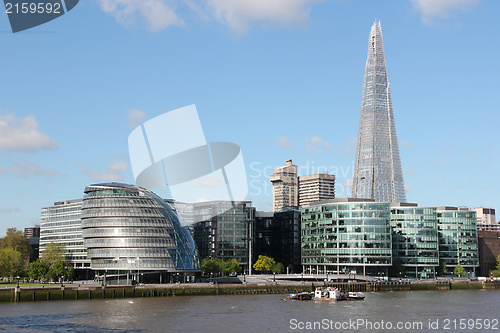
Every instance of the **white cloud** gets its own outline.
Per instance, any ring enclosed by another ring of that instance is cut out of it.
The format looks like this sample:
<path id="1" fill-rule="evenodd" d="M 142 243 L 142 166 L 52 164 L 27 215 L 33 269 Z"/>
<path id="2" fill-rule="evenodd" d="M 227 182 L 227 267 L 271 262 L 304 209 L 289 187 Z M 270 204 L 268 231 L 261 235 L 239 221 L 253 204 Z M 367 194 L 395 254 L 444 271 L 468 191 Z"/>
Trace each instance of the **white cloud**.
<path id="1" fill-rule="evenodd" d="M 208 0 L 208 8 L 212 15 L 218 20 L 227 25 L 234 31 L 238 33 L 244 32 L 249 28 L 251 21 L 274 22 L 286 25 L 303 22 L 307 20 L 309 16 L 310 6 L 313 2 L 317 2 L 318 0 L 221 0 Z"/>
<path id="2" fill-rule="evenodd" d="M 466 11 L 478 4 L 479 0 L 411 0 L 414 9 L 421 13 L 422 17 L 422 21 L 425 23 L 431 23 L 433 18 L 441 17 L 445 18 L 460 12 Z"/>
<path id="3" fill-rule="evenodd" d="M 318 151 L 323 147 L 335 153 L 335 149 L 328 143 L 324 141 L 324 140 L 317 136 L 310 137 L 312 138 L 306 137 L 306 140 L 305 138 L 307 152 L 310 153 L 314 151 Z"/>
<path id="4" fill-rule="evenodd" d="M 44 149 L 53 149 L 58 147 L 57 143 L 46 134 L 42 133 L 39 128 L 39 125 L 34 116 L 28 116 L 24 118 L 17 118 L 11 114 L 7 114 L 3 115 L 0 115 L 0 147 L 11 151 L 32 152 Z"/>
<path id="5" fill-rule="evenodd" d="M 401 143 L 401 145 L 405 147 L 412 148 L 413 146 L 413 144 L 408 141 L 404 140 L 402 140 Z"/>
<path id="6" fill-rule="evenodd" d="M 115 18 L 117 22 L 127 27 L 134 26 L 138 20 L 145 22 L 151 31 L 159 31 L 163 30 L 169 26 L 179 26 L 185 24 L 178 16 L 171 3 L 179 1 L 153 0 L 97 0 L 102 10 Z"/>
<path id="7" fill-rule="evenodd" d="M 77 162 L 83 169 L 83 173 L 93 180 L 100 181 L 122 181 L 123 177 L 121 173 L 129 168 L 129 164 L 123 161 L 116 161 L 106 166 L 107 172 L 102 172 L 94 170 L 85 164 L 81 162 Z"/>
<path id="8" fill-rule="evenodd" d="M 0 209 L 0 213 L 18 213 L 22 211 L 17 206 L 13 206 L 9 208 L 6 208 Z"/>
<path id="9" fill-rule="evenodd" d="M 228 26 L 233 32 L 243 33 L 250 27 L 252 22 L 273 23 L 288 25 L 305 22 L 309 17 L 310 8 L 312 4 L 324 0 L 201 0 L 96 0 L 102 10 L 115 18 L 117 22 L 127 27 L 145 23 L 151 31 L 160 31 L 170 26 L 181 26 L 185 24 L 181 16 L 180 6 L 185 10 L 181 13 L 189 17 L 189 11 L 203 20 L 210 20 L 214 19 L 222 24 Z"/>
<path id="10" fill-rule="evenodd" d="M 277 138 L 277 145 L 284 148 L 288 148 L 293 147 L 293 143 L 285 136 L 284 136 Z"/>
<path id="11" fill-rule="evenodd" d="M 340 148 L 343 151 L 348 154 L 355 154 L 356 152 L 357 138 L 353 137 L 351 137 L 348 141 L 341 145 Z"/>
<path id="12" fill-rule="evenodd" d="M 56 170 L 50 169 L 44 169 L 36 164 L 29 162 L 16 162 L 11 169 L 7 169 L 0 167 L 0 174 L 14 174 L 20 177 L 24 178 L 31 175 L 45 177 L 50 179 L 54 176 L 63 176 L 65 175 Z"/>
<path id="13" fill-rule="evenodd" d="M 409 183 L 405 183 L 404 185 L 405 193 L 409 193 L 411 190 L 411 185 Z"/>
<path id="14" fill-rule="evenodd" d="M 415 174 L 413 170 L 408 168 L 405 168 L 404 171 L 404 173 L 414 176 Z"/>
<path id="15" fill-rule="evenodd" d="M 128 115 L 128 125 L 130 128 L 134 128 L 141 124 L 147 117 L 146 113 L 140 110 L 136 109 L 131 109 L 127 111 Z"/>

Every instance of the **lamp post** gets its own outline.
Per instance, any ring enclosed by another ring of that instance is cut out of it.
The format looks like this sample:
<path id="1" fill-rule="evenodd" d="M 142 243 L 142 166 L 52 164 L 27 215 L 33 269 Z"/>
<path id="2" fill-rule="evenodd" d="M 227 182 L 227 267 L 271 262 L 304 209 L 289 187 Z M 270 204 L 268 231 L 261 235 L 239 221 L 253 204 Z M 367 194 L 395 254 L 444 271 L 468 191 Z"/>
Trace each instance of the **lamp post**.
<path id="1" fill-rule="evenodd" d="M 20 288 L 20 283 L 19 285 L 20 278 L 21 277 L 17 276 L 17 288 Z"/>

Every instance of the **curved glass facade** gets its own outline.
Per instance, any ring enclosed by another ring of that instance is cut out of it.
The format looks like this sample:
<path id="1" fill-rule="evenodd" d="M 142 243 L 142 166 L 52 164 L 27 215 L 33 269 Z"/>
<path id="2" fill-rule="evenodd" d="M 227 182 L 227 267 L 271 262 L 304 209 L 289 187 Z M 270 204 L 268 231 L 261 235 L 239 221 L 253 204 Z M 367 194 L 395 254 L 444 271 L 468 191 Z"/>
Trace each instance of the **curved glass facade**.
<path id="1" fill-rule="evenodd" d="M 92 269 L 103 270 L 151 270 L 172 272 L 198 270 L 199 264 L 196 246 L 187 228 L 181 224 L 181 219 L 173 208 L 161 198 L 149 190 L 137 186 L 115 183 L 93 185 L 86 187 L 82 207 L 82 222 L 83 236 L 90 260 Z"/>
<path id="2" fill-rule="evenodd" d="M 349 273 L 354 271 L 358 274 L 376 275 L 387 272 L 387 267 L 392 266 L 392 248 L 390 222 L 390 204 L 386 203 L 366 202 L 348 202 L 346 203 L 328 203 L 309 207 L 301 209 L 302 249 L 302 262 L 305 273 Z"/>

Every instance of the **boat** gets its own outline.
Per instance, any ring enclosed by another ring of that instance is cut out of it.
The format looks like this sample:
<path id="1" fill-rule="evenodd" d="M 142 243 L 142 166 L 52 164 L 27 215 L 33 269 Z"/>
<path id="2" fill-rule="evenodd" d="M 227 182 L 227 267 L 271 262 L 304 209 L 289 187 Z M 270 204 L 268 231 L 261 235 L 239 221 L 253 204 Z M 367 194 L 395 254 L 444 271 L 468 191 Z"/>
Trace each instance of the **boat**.
<path id="1" fill-rule="evenodd" d="M 349 292 L 347 295 L 347 300 L 364 300 L 365 298 L 365 296 L 361 296 L 358 292 Z"/>
<path id="2" fill-rule="evenodd" d="M 326 289 L 324 288 L 319 288 L 318 286 L 314 292 L 314 296 L 311 300 L 320 301 L 340 301 L 347 300 L 347 293 L 343 290 L 336 288 L 327 287 Z"/>
<path id="3" fill-rule="evenodd" d="M 291 294 L 285 299 L 292 300 L 311 300 L 313 295 L 311 292 L 303 292 L 295 294 Z"/>

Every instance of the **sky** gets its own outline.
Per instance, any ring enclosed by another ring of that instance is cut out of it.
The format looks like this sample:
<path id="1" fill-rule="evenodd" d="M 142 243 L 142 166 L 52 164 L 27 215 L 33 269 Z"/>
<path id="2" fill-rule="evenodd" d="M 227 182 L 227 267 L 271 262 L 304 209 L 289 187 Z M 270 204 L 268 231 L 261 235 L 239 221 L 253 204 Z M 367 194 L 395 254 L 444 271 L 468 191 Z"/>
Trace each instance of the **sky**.
<path id="1" fill-rule="evenodd" d="M 273 169 L 292 159 L 302 175 L 326 171 L 337 176 L 336 197 L 350 197 L 364 72 L 370 29 L 375 20 L 380 19 L 408 201 L 424 206 L 500 207 L 498 174 L 500 138 L 497 130 L 500 116 L 498 100 L 500 69 L 498 62 L 500 51 L 499 0 L 404 0 L 398 1 L 322 0 L 83 0 L 73 10 L 57 19 L 29 30 L 13 34 L 6 14 L 0 13 L 1 72 L 0 87 L 0 237 L 10 227 L 22 229 L 39 223 L 41 209 L 57 201 L 81 198 L 86 185 L 111 181 L 134 183 L 128 152 L 128 134 L 142 122 L 181 107 L 196 104 L 207 142 L 232 142 L 240 146 L 246 169 L 250 199 L 258 210 L 272 211 L 272 188 L 268 178 Z M 164 198 L 169 193 L 153 190 Z"/>

